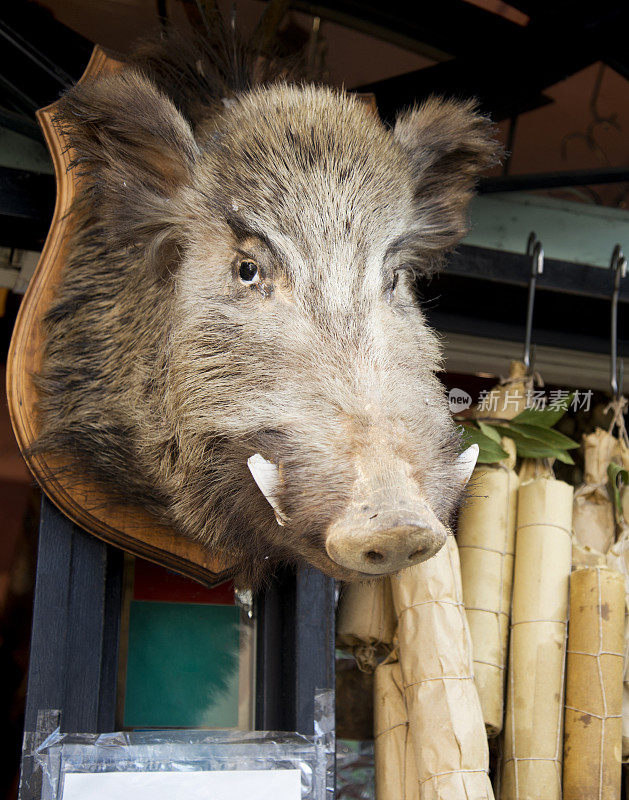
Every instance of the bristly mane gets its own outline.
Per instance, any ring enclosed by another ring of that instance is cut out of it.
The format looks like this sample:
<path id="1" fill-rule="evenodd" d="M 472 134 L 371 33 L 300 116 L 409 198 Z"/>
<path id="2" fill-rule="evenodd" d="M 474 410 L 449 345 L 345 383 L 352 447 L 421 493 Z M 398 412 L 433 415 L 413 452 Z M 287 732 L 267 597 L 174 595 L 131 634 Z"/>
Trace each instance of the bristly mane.
<path id="1" fill-rule="evenodd" d="M 245 39 L 235 27 L 225 23 L 222 17 L 216 16 L 204 35 L 170 29 L 160 35 L 139 41 L 131 56 L 128 64 L 146 75 L 159 90 L 169 98 L 194 129 L 206 119 L 208 114 L 230 103 L 237 95 L 255 88 L 269 85 L 279 80 L 289 83 L 309 82 L 320 83 L 320 79 L 306 63 L 305 52 L 299 51 L 291 56 L 280 56 L 275 41 L 261 49 L 252 38 Z"/>

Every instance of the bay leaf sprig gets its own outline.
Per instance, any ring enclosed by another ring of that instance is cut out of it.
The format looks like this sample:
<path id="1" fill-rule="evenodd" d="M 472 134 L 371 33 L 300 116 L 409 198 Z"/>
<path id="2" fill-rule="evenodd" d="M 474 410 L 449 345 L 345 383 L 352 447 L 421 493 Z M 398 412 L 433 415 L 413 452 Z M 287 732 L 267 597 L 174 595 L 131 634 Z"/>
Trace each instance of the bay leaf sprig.
<path id="1" fill-rule="evenodd" d="M 575 464 L 568 451 L 578 448 L 578 443 L 553 428 L 566 412 L 574 396 L 569 394 L 566 398 L 546 409 L 527 408 L 511 420 L 462 420 L 464 447 L 476 443 L 479 447 L 478 463 L 495 463 L 508 457 L 500 443 L 503 436 L 513 440 L 518 456 L 524 458 L 554 458 L 566 464 Z"/>

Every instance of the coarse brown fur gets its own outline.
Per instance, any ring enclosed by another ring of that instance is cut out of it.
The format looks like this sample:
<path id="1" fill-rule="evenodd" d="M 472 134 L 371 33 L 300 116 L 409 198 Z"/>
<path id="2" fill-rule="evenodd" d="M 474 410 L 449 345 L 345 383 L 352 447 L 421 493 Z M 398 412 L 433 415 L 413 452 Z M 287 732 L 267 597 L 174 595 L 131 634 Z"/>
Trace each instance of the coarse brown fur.
<path id="1" fill-rule="evenodd" d="M 164 41 L 143 47 L 123 72 L 78 85 L 62 99 L 57 121 L 69 137 L 83 181 L 74 211 L 75 231 L 62 284 L 46 321 L 46 353 L 40 378 L 42 435 L 38 447 L 60 452 L 122 499 L 147 507 L 161 519 L 211 548 L 222 548 L 246 564 L 244 581 L 256 585 L 274 563 L 307 561 L 340 578 L 354 577 L 331 562 L 324 549 L 325 531 L 349 501 L 358 458 L 377 467 L 381 454 L 389 451 L 409 465 L 420 491 L 441 519 L 447 521 L 461 494 L 452 466 L 460 446 L 436 372 L 440 366 L 440 347 L 414 298 L 415 275 L 432 272 L 467 230 L 466 209 L 478 174 L 497 158 L 489 122 L 470 103 L 432 99 L 400 116 L 391 131 L 358 100 L 344 91 L 272 79 L 268 68 L 256 85 L 253 75 L 261 63 L 242 49 L 203 52 Z M 291 522 L 282 528 L 254 483 L 245 462 L 256 452 L 282 465 L 282 506 Z M 260 282 L 246 286 L 238 277 L 238 263 L 251 258 L 260 266 Z"/>

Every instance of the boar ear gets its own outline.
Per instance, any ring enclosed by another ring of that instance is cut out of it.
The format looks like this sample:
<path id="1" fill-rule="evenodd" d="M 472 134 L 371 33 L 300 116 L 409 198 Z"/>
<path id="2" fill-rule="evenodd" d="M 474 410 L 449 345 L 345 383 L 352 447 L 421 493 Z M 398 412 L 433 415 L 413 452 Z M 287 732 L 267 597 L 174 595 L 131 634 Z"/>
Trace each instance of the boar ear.
<path id="1" fill-rule="evenodd" d="M 499 161 L 500 147 L 493 137 L 493 127 L 489 119 L 478 112 L 475 101 L 448 100 L 431 97 L 420 106 L 398 115 L 394 130 L 394 137 L 410 159 L 415 187 L 415 257 L 424 269 L 434 269 L 448 250 L 455 246 L 468 230 L 467 208 L 479 174 Z"/>
<path id="2" fill-rule="evenodd" d="M 160 260 L 172 258 L 182 226 L 176 203 L 171 202 L 182 185 L 190 179 L 198 150 L 191 128 L 170 100 L 158 91 L 148 79 L 135 70 L 127 70 L 118 74 L 79 84 L 59 101 L 54 121 L 68 139 L 74 155 L 73 166 L 81 176 L 78 200 L 80 212 L 103 226 L 104 235 L 110 249 L 139 248 L 160 269 Z"/>

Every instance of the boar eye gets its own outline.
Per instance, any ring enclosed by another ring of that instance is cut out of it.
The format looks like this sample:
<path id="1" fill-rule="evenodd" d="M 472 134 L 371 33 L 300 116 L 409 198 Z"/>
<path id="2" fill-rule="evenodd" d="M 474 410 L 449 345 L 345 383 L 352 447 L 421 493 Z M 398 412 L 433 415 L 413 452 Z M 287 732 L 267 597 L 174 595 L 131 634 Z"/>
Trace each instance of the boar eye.
<path id="1" fill-rule="evenodd" d="M 239 264 L 238 274 L 243 283 L 250 284 L 257 283 L 260 278 L 258 265 L 253 261 L 248 259 L 246 260 L 242 260 Z"/>

